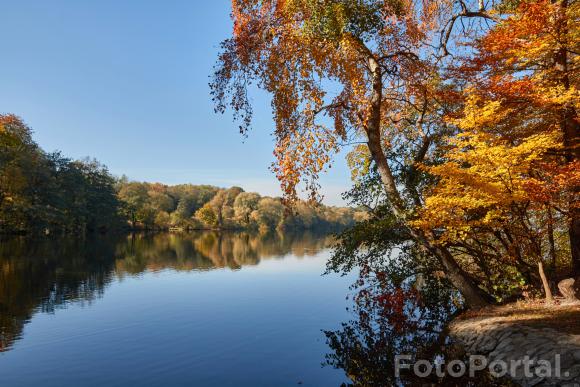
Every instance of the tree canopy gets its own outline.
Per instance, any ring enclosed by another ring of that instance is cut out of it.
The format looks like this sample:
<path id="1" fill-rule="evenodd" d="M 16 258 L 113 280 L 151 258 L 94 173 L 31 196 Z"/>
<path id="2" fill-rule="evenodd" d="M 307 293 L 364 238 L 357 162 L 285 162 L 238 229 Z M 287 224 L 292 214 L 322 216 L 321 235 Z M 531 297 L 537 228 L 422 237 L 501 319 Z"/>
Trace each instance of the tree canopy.
<path id="1" fill-rule="evenodd" d="M 120 205 L 114 186 L 115 178 L 108 172 L 107 168 L 95 160 L 72 160 L 63 156 L 59 152 L 46 153 L 32 140 L 32 130 L 14 115 L 0 115 L 0 233 L 30 232 L 35 233 L 58 231 L 81 233 L 118 228 L 124 223 L 118 212 Z"/>
<path id="2" fill-rule="evenodd" d="M 222 112 L 230 106 L 244 134 L 251 126 L 252 110 L 249 97 L 254 86 L 271 93 L 276 140 L 274 169 L 289 202 L 295 199 L 300 185 L 317 198 L 318 176 L 330 165 L 333 155 L 343 145 L 354 144 L 349 159 L 355 181 L 355 200 L 374 204 L 374 222 L 384 225 L 383 234 L 401 235 L 416 248 L 415 255 L 435 257 L 438 266 L 473 307 L 488 304 L 492 296 L 499 300 L 512 291 L 522 291 L 521 281 L 498 292 L 498 284 L 522 277 L 525 284 L 537 283 L 534 264 L 557 260 L 580 275 L 578 180 L 579 125 L 578 118 L 578 3 L 565 0 L 474 1 L 464 0 L 413 1 L 407 0 L 232 0 L 233 33 L 223 44 L 211 87 L 217 111 Z M 366 193 L 359 187 L 378 187 Z M 361 240 L 359 247 L 372 242 Z"/>

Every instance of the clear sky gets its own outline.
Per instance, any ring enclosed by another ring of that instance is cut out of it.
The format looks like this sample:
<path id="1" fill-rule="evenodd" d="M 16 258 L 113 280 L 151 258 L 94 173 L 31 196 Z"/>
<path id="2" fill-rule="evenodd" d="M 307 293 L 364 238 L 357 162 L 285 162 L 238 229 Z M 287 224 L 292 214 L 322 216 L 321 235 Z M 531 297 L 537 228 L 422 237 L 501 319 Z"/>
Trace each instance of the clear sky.
<path id="1" fill-rule="evenodd" d="M 18 114 L 34 129 L 36 141 L 47 151 L 59 150 L 72 158 L 95 157 L 117 175 L 125 174 L 133 180 L 162 182 L 167 184 L 188 183 L 224 186 L 238 185 L 249 191 L 256 191 L 266 195 L 279 195 L 278 183 L 268 168 L 273 159 L 272 124 L 269 97 L 258 92 L 254 97 L 255 114 L 254 129 L 244 141 L 230 117 L 213 113 L 208 83 L 221 41 L 231 33 L 230 2 L 226 0 L 98 0 L 0 0 L 0 36 L 2 56 L 0 60 L 0 112 Z M 343 155 L 337 157 L 332 169 L 321 181 L 326 204 L 343 204 L 339 194 L 350 187 L 349 175 Z"/>

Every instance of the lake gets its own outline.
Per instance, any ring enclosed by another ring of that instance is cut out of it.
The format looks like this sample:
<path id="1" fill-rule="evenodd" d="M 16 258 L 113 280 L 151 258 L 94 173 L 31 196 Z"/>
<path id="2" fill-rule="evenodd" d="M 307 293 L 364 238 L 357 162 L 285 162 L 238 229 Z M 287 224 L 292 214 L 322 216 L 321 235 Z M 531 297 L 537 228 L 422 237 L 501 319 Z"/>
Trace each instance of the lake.
<path id="1" fill-rule="evenodd" d="M 249 386 L 337 386 L 347 381 L 344 371 L 322 365 L 329 350 L 323 330 L 337 329 L 348 317 L 346 296 L 353 278 L 322 274 L 330 254 L 331 237 L 309 233 L 265 234 L 198 232 L 200 233 L 135 235 L 74 240 L 31 241 L 19 238 L 0 241 L 0 386 Z"/>

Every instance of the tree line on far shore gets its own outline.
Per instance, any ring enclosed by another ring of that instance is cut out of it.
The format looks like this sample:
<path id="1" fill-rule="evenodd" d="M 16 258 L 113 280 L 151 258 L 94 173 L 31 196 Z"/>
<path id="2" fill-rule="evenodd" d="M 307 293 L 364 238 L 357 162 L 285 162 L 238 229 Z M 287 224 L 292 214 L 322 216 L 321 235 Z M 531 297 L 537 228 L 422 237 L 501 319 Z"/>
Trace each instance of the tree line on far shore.
<path id="1" fill-rule="evenodd" d="M 350 226 L 357 220 L 364 218 L 364 212 L 349 208 L 310 205 L 300 201 L 289 211 L 279 198 L 264 197 L 237 187 L 225 189 L 213 186 L 184 184 L 172 186 L 155 183 L 129 181 L 126 177 L 115 178 L 106 167 L 94 159 L 73 160 L 64 156 L 59 152 L 48 153 L 41 149 L 32 138 L 32 131 L 21 119 L 13 115 L 0 115 L 0 234 L 77 233 L 115 231 L 131 229 L 156 230 L 177 229 L 304 229 L 321 228 L 338 229 Z"/>
<path id="2" fill-rule="evenodd" d="M 297 202 L 292 209 L 287 209 L 279 198 L 263 197 L 253 192 L 245 192 L 241 187 L 233 187 L 225 189 L 207 185 L 194 185 L 188 184 L 169 186 L 157 183 L 131 182 L 122 177 L 117 183 L 119 200 L 122 201 L 124 214 L 133 228 L 158 229 L 180 228 L 187 229 L 282 229 L 344 228 L 353 225 L 355 219 L 364 217 L 364 212 L 344 207 L 332 207 L 321 205 L 313 206 L 304 202 Z"/>

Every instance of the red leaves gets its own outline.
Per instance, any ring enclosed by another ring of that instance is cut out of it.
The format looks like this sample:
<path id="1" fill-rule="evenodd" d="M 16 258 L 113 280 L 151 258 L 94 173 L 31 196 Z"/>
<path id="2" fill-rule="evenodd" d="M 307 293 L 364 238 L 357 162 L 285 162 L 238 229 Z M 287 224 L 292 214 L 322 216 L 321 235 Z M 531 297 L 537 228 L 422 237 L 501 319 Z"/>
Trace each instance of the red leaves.
<path id="1" fill-rule="evenodd" d="M 376 302 L 381 308 L 380 314 L 386 319 L 392 327 L 394 331 L 398 333 L 416 328 L 417 323 L 411 319 L 412 315 L 408 313 L 410 308 L 417 305 L 419 301 L 418 292 L 413 288 L 406 290 L 399 287 L 388 293 L 383 293 L 376 297 Z"/>
<path id="2" fill-rule="evenodd" d="M 560 197 L 564 197 L 574 195 L 574 191 L 580 184 L 580 161 L 577 160 L 571 163 L 563 164 L 555 162 L 545 162 L 538 166 L 538 177 L 534 179 L 530 179 L 526 183 L 526 188 L 532 201 L 541 204 L 555 204 L 562 201 Z"/>

